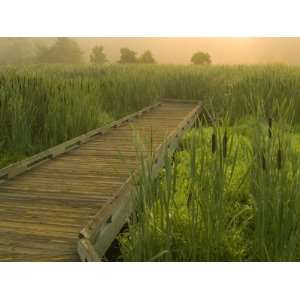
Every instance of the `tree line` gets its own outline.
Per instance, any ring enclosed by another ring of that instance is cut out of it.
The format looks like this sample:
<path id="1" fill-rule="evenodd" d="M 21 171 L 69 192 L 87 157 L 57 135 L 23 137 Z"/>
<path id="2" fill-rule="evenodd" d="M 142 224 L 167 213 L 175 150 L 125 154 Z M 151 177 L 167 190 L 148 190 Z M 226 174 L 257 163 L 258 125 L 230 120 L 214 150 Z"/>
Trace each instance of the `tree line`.
<path id="1" fill-rule="evenodd" d="M 24 62 L 33 63 L 43 63 L 50 64 L 54 63 L 71 64 L 77 64 L 84 63 L 84 54 L 77 42 L 71 38 L 59 37 L 51 46 L 39 45 L 35 54 Z M 155 64 L 156 62 L 151 51 L 147 50 L 138 57 L 138 53 L 128 48 L 120 48 L 120 58 L 118 63 L 123 64 L 134 64 L 138 63 L 143 64 Z M 107 63 L 108 60 L 105 54 L 103 46 L 98 45 L 93 48 L 89 57 L 90 63 L 100 65 Z M 196 64 L 211 64 L 210 54 L 199 51 L 194 54 L 191 59 L 191 63 Z M 18 60 L 18 53 L 20 57 L 20 45 L 16 44 L 16 55 L 12 55 L 14 51 L 6 51 L 6 61 L 10 64 L 22 62 L 20 58 Z M 2 60 L 1 59 L 1 51 L 0 53 L 0 64 L 5 62 L 5 55 Z"/>

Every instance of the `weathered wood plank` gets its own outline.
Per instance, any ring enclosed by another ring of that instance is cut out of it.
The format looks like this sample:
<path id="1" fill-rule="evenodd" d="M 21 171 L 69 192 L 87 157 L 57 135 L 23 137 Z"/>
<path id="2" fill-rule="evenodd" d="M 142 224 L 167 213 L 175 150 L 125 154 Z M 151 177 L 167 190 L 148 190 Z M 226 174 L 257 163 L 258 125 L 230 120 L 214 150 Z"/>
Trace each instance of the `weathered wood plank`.
<path id="1" fill-rule="evenodd" d="M 130 195 L 134 188 L 133 177 L 138 175 L 140 161 L 138 156 L 142 155 L 146 158 L 155 153 L 153 169 L 155 175 L 162 168 L 164 151 L 173 151 L 176 146 L 181 135 L 192 125 L 200 107 L 197 103 L 181 103 L 177 101 L 169 100 L 147 108 L 130 116 L 126 117 L 103 128 L 97 129 L 79 137 L 50 149 L 33 157 L 0 170 L 0 235 L 0 260 L 7 261 L 68 261 L 77 260 L 100 261 L 110 244 L 130 215 L 133 209 Z"/>
<path id="2" fill-rule="evenodd" d="M 129 177 L 111 203 L 99 211 L 93 220 L 88 223 L 86 227 L 82 229 L 79 236 L 78 249 L 80 257 L 84 261 L 93 261 L 93 254 L 97 253 L 100 258 L 103 256 L 117 234 L 125 223 L 134 208 L 131 199 L 131 194 L 134 188 L 133 176 L 137 176 L 139 169 L 133 175 Z M 201 109 L 201 105 L 199 102 L 194 108 L 180 123 L 171 133 L 163 144 L 161 144 L 154 154 L 154 163 L 152 171 L 153 176 L 156 176 L 163 165 L 163 158 L 166 151 L 172 153 L 177 146 L 180 138 L 195 122 Z M 85 248 L 81 241 L 81 240 L 90 241 L 89 248 Z"/>
<path id="3" fill-rule="evenodd" d="M 106 126 L 93 130 L 87 133 L 68 141 L 56 146 L 22 161 L 16 163 L 4 168 L 0 170 L 0 183 L 4 181 L 15 177 L 33 168 L 38 166 L 46 161 L 48 161 L 62 154 L 66 153 L 79 146 L 89 141 L 96 136 L 104 134 L 112 128 L 116 128 L 129 121 L 137 117 L 139 117 L 145 113 L 150 111 L 162 104 L 156 103 L 141 110 L 137 112 L 127 116 L 117 121 L 111 123 Z"/>

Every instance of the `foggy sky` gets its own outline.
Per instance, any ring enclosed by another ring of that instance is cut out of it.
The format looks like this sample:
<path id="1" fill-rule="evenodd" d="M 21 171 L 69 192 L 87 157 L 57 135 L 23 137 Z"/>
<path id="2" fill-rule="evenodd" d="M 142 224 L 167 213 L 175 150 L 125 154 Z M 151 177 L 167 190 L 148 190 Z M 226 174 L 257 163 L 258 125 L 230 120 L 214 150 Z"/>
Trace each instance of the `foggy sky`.
<path id="1" fill-rule="evenodd" d="M 119 58 L 119 49 L 122 47 L 128 47 L 140 53 L 147 49 L 151 50 L 154 56 L 159 63 L 185 64 L 190 63 L 190 59 L 193 53 L 197 51 L 202 51 L 210 53 L 213 63 L 218 64 L 243 64 L 266 63 L 277 63 L 300 64 L 300 38 L 75 38 L 84 50 L 88 53 L 92 47 L 98 44 L 103 46 L 108 58 L 112 61 L 117 61 Z"/>
<path id="2" fill-rule="evenodd" d="M 97 45 L 104 45 L 104 51 L 110 62 L 115 62 L 119 60 L 120 56 L 120 48 L 127 47 L 137 52 L 139 55 L 146 50 L 152 51 L 154 57 L 158 63 L 169 64 L 188 64 L 193 53 L 200 51 L 208 52 L 211 56 L 213 64 L 244 64 L 267 63 L 274 63 L 300 64 L 300 38 L 94 38 L 90 37 L 86 38 L 73 38 L 77 41 L 84 52 L 85 61 L 88 62 L 90 53 L 92 48 Z M 5 38 L 0 38 L 0 62 L 13 54 L 16 56 L 21 55 L 25 56 L 34 54 L 34 50 L 38 44 L 50 45 L 55 42 L 55 38 L 39 38 L 21 38 L 28 43 L 15 43 L 21 39 Z M 19 51 L 11 51 L 7 46 L 12 44 Z M 11 39 L 11 43 L 6 41 Z"/>

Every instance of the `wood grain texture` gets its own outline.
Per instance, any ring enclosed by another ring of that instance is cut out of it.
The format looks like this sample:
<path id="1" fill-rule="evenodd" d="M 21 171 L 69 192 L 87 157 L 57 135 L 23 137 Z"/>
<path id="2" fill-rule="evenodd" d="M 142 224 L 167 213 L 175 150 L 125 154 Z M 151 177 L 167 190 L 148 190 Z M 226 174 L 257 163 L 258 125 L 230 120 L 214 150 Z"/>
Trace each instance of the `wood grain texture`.
<path id="1" fill-rule="evenodd" d="M 53 152 L 49 150 L 35 156 L 34 160 L 28 159 L 13 166 L 0 170 L 2 181 L 0 185 L 0 261 L 60 261 L 99 260 L 125 221 L 131 210 L 130 205 L 126 202 L 122 202 L 122 194 L 126 195 L 131 176 L 139 168 L 139 154 L 147 158 L 151 152 L 158 150 L 166 138 L 180 130 L 179 124 L 195 117 L 197 103 L 172 101 L 169 100 L 151 108 L 135 114 L 131 117 L 115 122 L 102 134 L 100 129 L 76 139 L 54 147 L 54 155 L 47 157 Z M 47 158 L 27 168 L 28 162 L 35 161 L 38 157 Z M 66 145 L 72 147 L 66 151 Z M 140 152 L 139 147 L 144 148 Z M 113 211 L 113 217 L 109 219 Z M 71 145 L 76 144 L 76 148 Z"/>

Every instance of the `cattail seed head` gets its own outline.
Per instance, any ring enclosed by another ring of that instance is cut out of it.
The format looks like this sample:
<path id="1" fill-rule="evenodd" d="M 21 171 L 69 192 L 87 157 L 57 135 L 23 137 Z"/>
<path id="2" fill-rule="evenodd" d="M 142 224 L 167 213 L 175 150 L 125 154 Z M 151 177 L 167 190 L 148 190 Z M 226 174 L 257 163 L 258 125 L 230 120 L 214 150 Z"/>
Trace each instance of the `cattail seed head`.
<path id="1" fill-rule="evenodd" d="M 262 154 L 262 169 L 265 170 L 266 170 L 266 161 L 265 156 L 266 155 Z"/>
<path id="2" fill-rule="evenodd" d="M 283 164 L 282 157 L 282 152 L 280 148 L 279 148 L 277 152 L 277 167 L 279 171 L 282 167 L 282 162 Z"/>
<path id="3" fill-rule="evenodd" d="M 268 134 L 269 138 L 272 138 L 272 119 L 273 118 L 269 117 L 268 122 Z"/>
<path id="4" fill-rule="evenodd" d="M 190 208 L 191 207 L 192 199 L 192 192 L 190 191 L 188 196 L 187 203 L 187 207 Z"/>
<path id="5" fill-rule="evenodd" d="M 227 145 L 228 141 L 227 132 L 226 130 L 223 137 L 223 157 L 226 158 L 227 154 Z"/>
<path id="6" fill-rule="evenodd" d="M 269 128 L 272 128 L 272 118 L 270 117 L 269 116 L 268 121 Z"/>
<path id="7" fill-rule="evenodd" d="M 214 132 L 212 135 L 212 153 L 215 153 L 217 149 L 217 140 L 216 135 Z"/>

